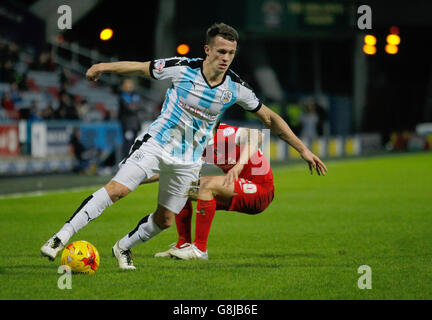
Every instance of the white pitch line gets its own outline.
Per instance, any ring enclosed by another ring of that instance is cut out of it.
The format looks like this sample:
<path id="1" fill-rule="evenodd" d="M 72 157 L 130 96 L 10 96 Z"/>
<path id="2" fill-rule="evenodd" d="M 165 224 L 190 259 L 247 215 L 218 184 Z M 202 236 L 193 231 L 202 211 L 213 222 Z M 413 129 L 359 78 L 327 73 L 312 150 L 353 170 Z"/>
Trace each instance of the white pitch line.
<path id="1" fill-rule="evenodd" d="M 78 192 L 83 191 L 89 189 L 99 189 L 102 185 L 91 185 L 89 186 L 70 188 L 52 190 L 40 191 L 42 190 L 19 193 L 0 195 L 0 200 L 7 199 L 13 199 L 42 196 L 50 194 L 55 194 L 69 192 Z M 305 164 L 299 163 L 291 166 L 283 167 L 285 166 L 277 166 L 272 170 L 277 171 L 275 170 L 291 171 L 295 172 L 300 171 L 307 171 L 308 169 Z M 332 162 L 326 165 L 331 167 L 339 164 L 336 162 Z"/>
<path id="2" fill-rule="evenodd" d="M 7 199 L 15 199 L 31 197 L 35 197 L 42 196 L 50 194 L 55 194 L 69 192 L 79 192 L 90 189 L 94 189 L 102 187 L 99 185 L 95 185 L 97 186 L 90 186 L 71 188 L 61 189 L 41 191 L 34 191 L 21 193 L 17 193 L 2 195 L 0 195 L 0 200 Z"/>

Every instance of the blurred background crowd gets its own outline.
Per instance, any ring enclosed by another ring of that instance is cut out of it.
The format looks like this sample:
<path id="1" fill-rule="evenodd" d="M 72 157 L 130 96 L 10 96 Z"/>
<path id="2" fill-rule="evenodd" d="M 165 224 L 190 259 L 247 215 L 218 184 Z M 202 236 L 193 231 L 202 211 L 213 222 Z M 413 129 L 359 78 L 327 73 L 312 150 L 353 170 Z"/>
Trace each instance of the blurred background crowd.
<path id="1" fill-rule="evenodd" d="M 89 103 L 86 97 L 88 95 L 92 96 L 91 92 L 82 94 L 74 88 L 85 80 L 84 74 L 73 72 L 65 66 L 57 64 L 53 58 L 52 49 L 49 44 L 44 44 L 45 48 L 39 53 L 33 50 L 23 51 L 18 43 L 0 37 L 0 73 L 1 111 L 0 120 L 65 120 L 104 121 L 116 119 L 119 115 L 117 104 L 123 106 L 126 94 L 134 94 L 134 82 L 130 79 L 126 79 L 117 86 L 96 85 L 88 84 L 89 89 L 94 88 L 97 96 L 96 88 L 101 87 L 106 93 L 106 102 L 103 98 L 100 103 Z M 150 120 L 158 114 L 158 106 L 146 107 L 138 94 L 133 102 L 136 110 L 146 109 L 141 120 Z M 119 101 L 113 101 L 113 95 L 119 96 Z"/>
<path id="2" fill-rule="evenodd" d="M 0 143 L 0 175 L 28 172 L 17 168 L 12 158 L 45 159 L 73 156 L 81 162 L 79 171 L 86 166 L 82 161 L 84 151 L 99 150 L 103 160 L 114 154 L 111 164 L 126 154 L 136 135 L 158 116 L 168 83 L 139 78 L 123 78 L 113 75 L 104 75 L 97 84 L 86 81 L 85 72 L 93 63 L 123 60 L 143 61 L 172 56 L 203 57 L 204 32 L 212 23 L 222 21 L 236 27 L 240 34 L 239 51 L 232 67 L 254 90 L 262 101 L 286 120 L 296 134 L 323 157 L 358 155 L 388 151 L 429 150 L 432 142 L 432 64 L 423 43 L 432 25 L 426 13 L 432 9 L 431 2 L 416 0 L 410 5 L 386 1 L 322 0 L 245 0 L 210 3 L 203 1 L 154 0 L 146 2 L 146 19 L 142 19 L 139 1 L 131 1 L 121 6 L 111 6 L 106 1 L 6 0 L 0 4 Z M 252 127 L 260 125 L 252 115 L 235 106 L 226 111 L 223 122 Z M 365 4 L 372 9 L 372 29 L 363 30 L 358 27 L 359 7 Z M 58 22 L 64 12 L 58 10 L 62 4 L 71 8 L 72 28 L 60 29 Z M 293 156 L 285 146 L 271 144 L 271 158 L 282 160 Z M 387 50 L 386 39 L 391 33 L 400 39 L 394 53 Z M 367 50 L 366 35 L 375 39 L 371 50 Z M 91 151 L 89 158 L 96 158 Z"/>

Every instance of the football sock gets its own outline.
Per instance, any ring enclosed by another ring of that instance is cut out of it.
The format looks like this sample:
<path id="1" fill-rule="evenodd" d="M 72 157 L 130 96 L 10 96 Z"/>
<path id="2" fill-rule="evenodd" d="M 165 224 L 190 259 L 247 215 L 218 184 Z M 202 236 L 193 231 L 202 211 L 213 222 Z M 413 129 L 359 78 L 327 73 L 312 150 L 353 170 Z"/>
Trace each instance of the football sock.
<path id="1" fill-rule="evenodd" d="M 100 216 L 101 213 L 109 206 L 113 204 L 113 203 L 107 192 L 105 188 L 101 188 L 84 200 L 69 220 L 65 224 L 56 235 L 61 241 L 65 245 L 67 244 L 72 235 L 76 233 L 90 222 Z"/>
<path id="2" fill-rule="evenodd" d="M 162 231 L 157 225 L 154 221 L 153 217 L 154 213 L 153 213 L 144 217 L 132 231 L 119 240 L 119 246 L 121 249 L 128 250 L 137 244 L 145 242 L 149 240 L 158 234 Z"/>
<path id="3" fill-rule="evenodd" d="M 185 205 L 183 209 L 175 216 L 176 225 L 178 234 L 178 240 L 176 246 L 178 248 L 179 248 L 185 243 L 191 243 L 191 220 L 193 212 L 193 208 L 191 200 L 188 200 Z"/>
<path id="4" fill-rule="evenodd" d="M 207 251 L 207 242 L 210 229 L 213 218 L 215 214 L 216 207 L 216 203 L 215 199 L 209 200 L 211 201 L 198 200 L 197 203 L 196 225 L 195 232 L 195 239 L 194 243 L 199 250 L 203 251 Z"/>

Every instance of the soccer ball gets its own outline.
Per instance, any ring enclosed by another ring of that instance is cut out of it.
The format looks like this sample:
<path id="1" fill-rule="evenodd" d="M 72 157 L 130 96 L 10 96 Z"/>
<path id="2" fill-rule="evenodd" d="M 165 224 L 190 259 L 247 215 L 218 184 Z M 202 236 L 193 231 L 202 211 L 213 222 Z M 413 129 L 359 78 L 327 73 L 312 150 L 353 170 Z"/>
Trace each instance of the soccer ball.
<path id="1" fill-rule="evenodd" d="M 77 273 L 94 274 L 97 269 L 98 269 L 100 261 L 100 257 L 98 251 L 95 246 L 90 243 L 86 241 L 81 240 L 70 243 L 63 251 L 61 258 L 61 264 L 66 265 L 70 267 L 72 272 Z"/>

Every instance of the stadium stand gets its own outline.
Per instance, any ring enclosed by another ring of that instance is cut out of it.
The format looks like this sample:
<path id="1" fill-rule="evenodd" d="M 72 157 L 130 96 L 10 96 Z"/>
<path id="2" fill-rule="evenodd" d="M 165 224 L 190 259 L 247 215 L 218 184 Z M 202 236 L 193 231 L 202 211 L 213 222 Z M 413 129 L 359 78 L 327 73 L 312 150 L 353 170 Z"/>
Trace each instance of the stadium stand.
<path id="1" fill-rule="evenodd" d="M 39 55 L 34 54 L 35 50 L 30 47 L 21 48 L 17 43 L 0 37 L 0 95 L 1 99 L 0 118 L 0 175 L 8 175 L 71 171 L 76 162 L 69 147 L 69 134 L 75 126 L 82 126 L 86 122 L 88 127 L 92 123 L 100 129 L 100 122 L 107 122 L 107 132 L 120 131 L 117 121 L 118 97 L 111 86 L 103 83 L 89 83 L 84 76 L 55 63 L 49 51 L 49 47 Z M 32 135 L 38 134 L 41 124 L 32 126 L 41 120 L 45 126 L 45 140 L 36 145 Z M 94 147 L 95 132 L 89 135 L 88 147 Z M 121 139 L 113 139 L 117 144 L 121 144 Z M 116 150 L 105 150 L 105 152 L 113 152 Z M 110 147 L 115 148 L 114 144 Z"/>
<path id="2" fill-rule="evenodd" d="M 83 76 L 70 71 L 64 72 L 61 67 L 55 65 L 43 68 L 43 63 L 38 64 L 38 68 L 29 57 L 29 53 L 21 52 L 18 56 L 15 61 L 10 59 L 13 54 L 10 48 L 19 48 L 17 44 L 9 42 L 5 39 L 1 39 L 1 67 L 2 71 L 0 79 L 0 94 L 2 98 L 6 96 L 11 96 L 13 101 L 10 109 L 18 111 L 35 108 L 29 112 L 36 118 L 43 119 L 42 111 L 50 105 L 55 111 L 59 109 L 61 105 L 61 94 L 64 93 L 68 94 L 72 100 L 72 107 L 76 110 L 79 103 L 84 100 L 88 102 L 93 113 L 98 112 L 102 114 L 98 117 L 92 117 L 95 119 L 107 119 L 107 113 L 115 117 L 118 106 L 118 100 L 110 86 L 98 84 L 97 85 L 87 82 Z M 2 106 L 1 118 L 4 120 L 11 120 L 17 118 L 8 114 L 3 105 Z M 21 112 L 19 119 L 28 119 L 28 112 Z M 53 119 L 65 119 L 61 114 L 57 113 L 59 115 Z M 87 115 L 76 112 L 83 117 Z M 69 76 L 63 76 L 65 72 Z M 108 115 L 108 120 L 112 117 Z M 34 60 L 38 59 L 36 56 Z"/>

